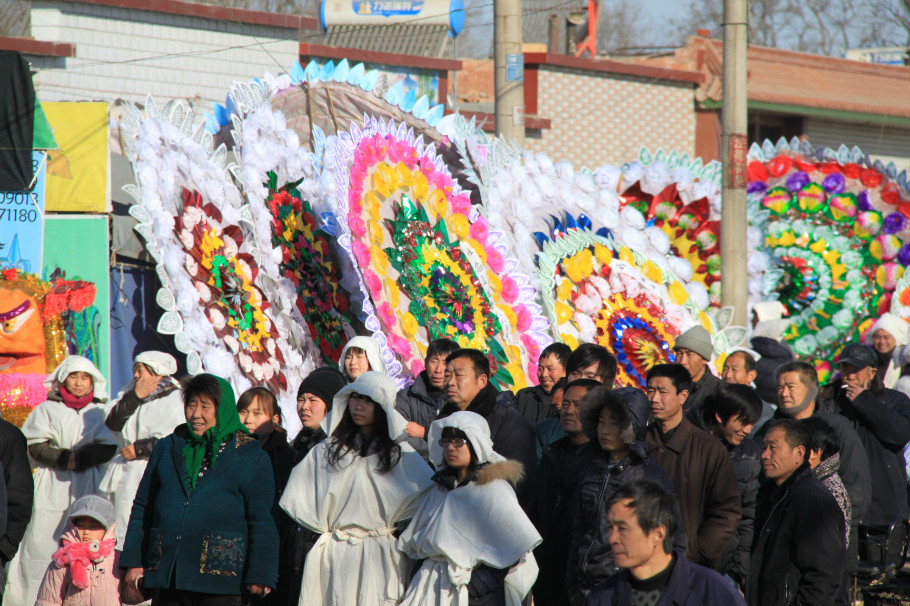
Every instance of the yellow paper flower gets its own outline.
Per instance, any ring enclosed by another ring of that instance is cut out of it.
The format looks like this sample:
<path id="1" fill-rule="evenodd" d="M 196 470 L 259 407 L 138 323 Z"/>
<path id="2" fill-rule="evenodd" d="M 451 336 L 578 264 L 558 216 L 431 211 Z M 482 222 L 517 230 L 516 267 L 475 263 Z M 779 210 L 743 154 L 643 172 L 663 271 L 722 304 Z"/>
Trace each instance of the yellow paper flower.
<path id="1" fill-rule="evenodd" d="M 438 216 L 442 217 L 446 215 L 448 211 L 448 202 L 443 191 L 435 188 L 429 195 L 428 203 L 427 204 L 428 208 Z"/>
<path id="2" fill-rule="evenodd" d="M 407 338 L 412 339 L 417 333 L 420 327 L 417 320 L 414 315 L 409 312 L 405 312 L 401 319 L 401 326 Z"/>
<path id="3" fill-rule="evenodd" d="M 494 273 L 491 271 L 487 271 L 487 277 L 491 284 L 494 290 L 498 293 L 502 291 L 502 282 L 500 278 Z"/>
<path id="4" fill-rule="evenodd" d="M 663 281 L 663 273 L 656 264 L 649 260 L 644 263 L 641 269 L 644 276 L 649 280 L 660 285 Z"/>
<path id="5" fill-rule="evenodd" d="M 612 259 L 613 255 L 612 251 L 605 246 L 600 244 L 596 244 L 594 253 L 596 258 L 603 265 L 608 265 Z"/>
<path id="6" fill-rule="evenodd" d="M 499 308 L 508 319 L 511 326 L 513 330 L 517 327 L 517 315 L 509 306 L 505 305 L 500 305 Z"/>
<path id="7" fill-rule="evenodd" d="M 575 285 L 572 281 L 565 278 L 561 278 L 559 283 L 557 287 L 557 295 L 558 299 L 563 301 L 571 299 L 571 294 L 575 286 Z"/>
<path id="8" fill-rule="evenodd" d="M 689 295 L 684 286 L 679 281 L 674 281 L 669 287 L 669 292 L 671 299 L 674 304 L 681 305 L 688 301 Z"/>
<path id="9" fill-rule="evenodd" d="M 463 240 L 468 237 L 470 228 L 468 220 L 463 214 L 455 213 L 448 217 L 447 221 L 450 229 L 459 239 Z"/>
<path id="10" fill-rule="evenodd" d="M 558 301 L 555 306 L 555 313 L 558 325 L 568 321 L 573 317 L 573 313 L 571 307 L 561 301 Z"/>

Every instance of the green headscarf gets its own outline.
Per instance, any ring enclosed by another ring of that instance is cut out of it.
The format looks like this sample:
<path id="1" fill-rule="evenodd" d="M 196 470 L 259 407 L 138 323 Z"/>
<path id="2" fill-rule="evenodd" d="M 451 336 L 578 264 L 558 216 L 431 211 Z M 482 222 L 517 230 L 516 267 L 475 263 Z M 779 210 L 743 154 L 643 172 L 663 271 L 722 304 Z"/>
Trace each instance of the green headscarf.
<path id="1" fill-rule="evenodd" d="M 249 433 L 248 428 L 241 423 L 236 407 L 236 402 L 234 392 L 230 384 L 222 378 L 212 375 L 207 375 L 217 380 L 221 388 L 222 394 L 221 399 L 216 408 L 216 421 L 215 425 L 207 429 L 203 435 L 196 436 L 189 424 L 186 424 L 189 436 L 187 442 L 182 451 L 185 461 L 191 491 L 195 489 L 197 480 L 204 456 L 208 452 L 211 457 L 211 467 L 215 465 L 219 447 L 226 436 L 238 431 Z"/>

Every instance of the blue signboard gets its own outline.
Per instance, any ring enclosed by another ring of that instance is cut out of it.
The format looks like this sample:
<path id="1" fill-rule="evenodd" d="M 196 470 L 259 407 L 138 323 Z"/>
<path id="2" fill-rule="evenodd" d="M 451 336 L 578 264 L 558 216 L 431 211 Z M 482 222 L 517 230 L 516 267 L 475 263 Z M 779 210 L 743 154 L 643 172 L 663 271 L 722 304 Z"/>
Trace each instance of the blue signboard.
<path id="1" fill-rule="evenodd" d="M 410 16 L 419 14 L 424 5 L 424 0 L 355 0 L 351 3 L 355 14 L 363 16 Z"/>
<path id="2" fill-rule="evenodd" d="M 43 225 L 45 198 L 46 152 L 33 151 L 34 187 L 28 192 L 0 192 L 0 269 L 15 268 L 23 272 L 40 273 L 42 266 L 43 236 Z"/>
<path id="3" fill-rule="evenodd" d="M 506 81 L 513 82 L 523 82 L 523 77 L 524 59 L 522 53 L 506 54 Z"/>

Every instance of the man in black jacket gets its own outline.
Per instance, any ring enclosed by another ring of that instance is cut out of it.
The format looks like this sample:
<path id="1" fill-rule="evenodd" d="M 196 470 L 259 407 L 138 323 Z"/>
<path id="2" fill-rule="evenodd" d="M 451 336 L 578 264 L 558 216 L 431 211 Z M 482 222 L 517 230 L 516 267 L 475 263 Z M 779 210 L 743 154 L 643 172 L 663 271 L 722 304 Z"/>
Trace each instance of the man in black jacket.
<path id="1" fill-rule="evenodd" d="M 820 406 L 817 372 L 813 365 L 800 361 L 790 361 L 777 368 L 778 388 L 778 409 L 771 420 L 791 418 L 797 420 L 817 416 L 823 418 L 838 434 L 841 465 L 839 474 L 849 494 L 853 508 L 854 522 L 851 531 L 851 551 L 855 552 L 856 538 L 856 525 L 869 508 L 871 488 L 870 477 L 870 461 L 857 433 L 844 417 L 829 411 L 828 407 Z M 762 445 L 765 434 L 770 427 L 770 421 L 754 434 L 755 441 Z M 855 554 L 851 561 L 856 560 Z"/>
<path id="2" fill-rule="evenodd" d="M 425 360 L 425 369 L 418 374 L 413 384 L 399 391 L 396 397 L 396 409 L 408 422 L 406 429 L 408 436 L 408 442 L 426 461 L 428 458 L 428 445 L 426 439 L 426 433 L 430 424 L 435 420 L 445 403 L 445 395 L 443 387 L 445 377 L 446 357 L 459 349 L 458 345 L 449 339 L 436 339 L 429 344 Z"/>
<path id="3" fill-rule="evenodd" d="M 489 362 L 482 352 L 474 349 L 459 349 L 447 357 L 444 387 L 447 402 L 437 418 L 443 418 L 459 410 L 467 410 L 483 416 L 489 425 L 494 450 L 505 458 L 520 462 L 524 468 L 524 478 L 516 487 L 516 494 L 522 506 L 527 509 L 533 498 L 534 475 L 536 470 L 536 443 L 532 427 L 521 415 L 515 406 L 499 403 L 500 392 L 490 382 L 491 371 Z"/>
<path id="4" fill-rule="evenodd" d="M 21 431 L 15 426 L 0 418 L 0 460 L 7 493 L 6 507 L 7 521 L 5 532 L 0 539 L 0 597 L 2 597 L 8 563 L 16 553 L 31 518 L 34 492 L 33 479 L 27 453 L 27 442 Z"/>
<path id="5" fill-rule="evenodd" d="M 754 530 L 755 508 L 761 470 L 761 447 L 748 436 L 762 412 L 762 401 L 753 388 L 743 384 L 728 384 L 718 392 L 708 397 L 702 405 L 704 421 L 708 432 L 720 440 L 730 455 L 741 497 L 742 507 L 742 517 L 735 535 L 735 540 L 730 543 L 717 565 L 716 569 L 734 580 L 742 589 L 745 585 Z"/>
<path id="6" fill-rule="evenodd" d="M 862 524 L 886 526 L 896 521 L 910 518 L 906 492 L 907 484 L 903 448 L 910 440 L 910 400 L 901 392 L 884 388 L 876 369 L 877 358 L 873 349 L 858 343 L 845 346 L 837 362 L 842 378 L 825 388 L 819 399 L 828 410 L 846 418 L 859 437 L 868 457 L 871 476 L 871 503 L 861 519 Z M 854 508 L 854 518 L 859 517 Z"/>
<path id="7" fill-rule="evenodd" d="M 591 440 L 582 424 L 581 413 L 581 402 L 593 388 L 600 386 L 600 382 L 590 379 L 579 379 L 566 385 L 560 417 L 561 426 L 567 435 L 544 448 L 536 479 L 535 502 L 532 518 L 544 541 L 534 552 L 540 569 L 533 591 L 535 602 L 552 606 L 568 606 L 569 600 L 565 585 L 566 563 L 568 559 L 574 514 L 578 506 L 579 482 L 584 471 L 602 451 L 597 443 Z"/>
<path id="8" fill-rule="evenodd" d="M 839 506 L 821 481 L 817 479 L 808 464 L 810 433 L 799 422 L 790 419 L 772 421 L 764 439 L 762 465 L 768 480 L 760 489 L 756 513 L 756 533 L 745 594 L 749 606 L 777 606 L 782 604 L 811 605 L 833 604 L 841 598 L 845 551 L 845 522 Z"/>

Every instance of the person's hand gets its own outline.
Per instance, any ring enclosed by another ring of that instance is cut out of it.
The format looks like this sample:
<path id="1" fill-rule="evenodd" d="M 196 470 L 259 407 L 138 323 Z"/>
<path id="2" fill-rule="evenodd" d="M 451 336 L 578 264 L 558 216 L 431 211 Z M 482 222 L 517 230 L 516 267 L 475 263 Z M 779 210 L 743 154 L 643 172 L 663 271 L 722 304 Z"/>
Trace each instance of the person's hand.
<path id="1" fill-rule="evenodd" d="M 412 421 L 407 424 L 406 428 L 406 432 L 409 437 L 416 438 L 425 438 L 426 434 L 426 429 L 421 425 Z"/>
<path id="2" fill-rule="evenodd" d="M 149 373 L 144 373 L 136 382 L 134 390 L 137 397 L 141 400 L 143 400 L 153 393 L 158 386 L 162 378 L 162 376 Z"/>
<path id="3" fill-rule="evenodd" d="M 68 458 L 67 469 L 69 471 L 74 471 L 76 468 L 76 458 L 74 453 L 71 453 L 69 459 Z"/>
<path id="4" fill-rule="evenodd" d="M 135 446 L 134 444 L 131 444 L 120 450 L 120 453 L 126 460 L 131 461 L 136 459 L 137 457 Z"/>
<path id="5" fill-rule="evenodd" d="M 138 591 L 140 591 L 138 584 L 139 579 L 141 579 L 144 575 L 144 568 L 129 568 L 124 579 L 127 584 L 128 585 Z"/>
<path id="6" fill-rule="evenodd" d="M 260 584 L 250 584 L 246 586 L 252 595 L 260 595 L 264 597 L 268 595 L 272 591 L 268 586 Z"/>
<path id="7" fill-rule="evenodd" d="M 868 381 L 864 384 L 844 383 L 843 387 L 845 390 L 845 394 L 848 400 L 852 402 L 864 391 L 868 388 L 871 381 Z"/>

